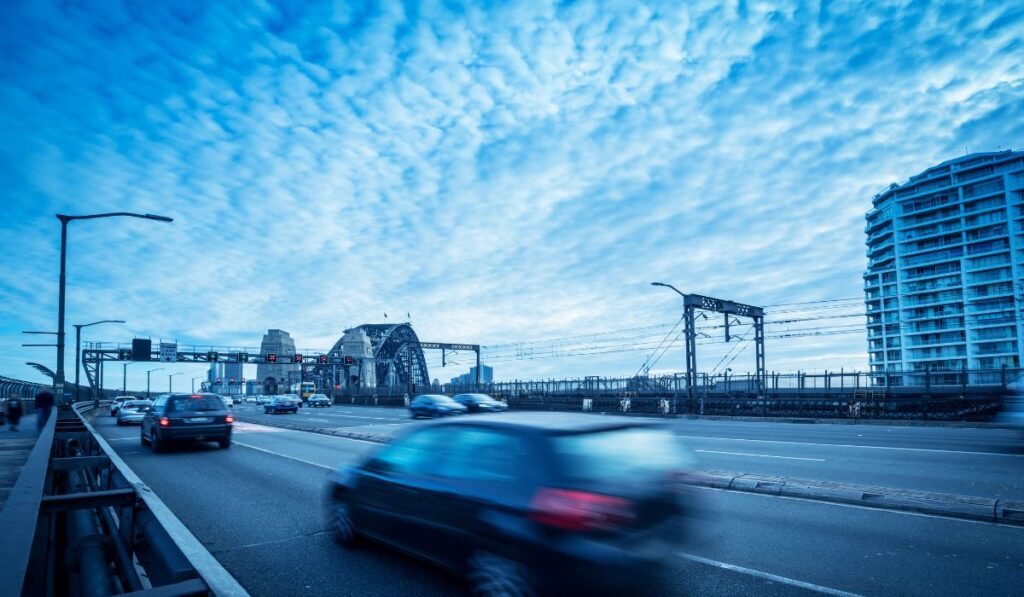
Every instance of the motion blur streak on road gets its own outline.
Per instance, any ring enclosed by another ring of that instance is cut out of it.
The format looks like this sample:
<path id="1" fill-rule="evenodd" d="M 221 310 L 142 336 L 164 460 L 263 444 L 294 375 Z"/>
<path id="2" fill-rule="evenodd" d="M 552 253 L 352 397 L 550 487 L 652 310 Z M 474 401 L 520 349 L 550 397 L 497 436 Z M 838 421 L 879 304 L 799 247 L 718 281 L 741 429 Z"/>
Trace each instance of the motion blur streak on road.
<path id="1" fill-rule="evenodd" d="M 448 595 L 462 592 L 462 583 L 424 564 L 371 544 L 349 551 L 333 544 L 321 503 L 328 468 L 355 461 L 374 444 L 250 424 L 239 424 L 235 431 L 236 448 L 220 451 L 213 445 L 175 448 L 158 456 L 137 444 L 138 428 L 117 428 L 109 417 L 99 417 L 97 426 L 128 463 L 253 595 L 331 594 L 344 595 Z M 673 594 L 728 595 L 818 595 L 813 586 L 859 594 L 942 595 L 966 594 L 1013 595 L 1024 572 L 1024 529 L 724 491 L 700 490 L 708 515 L 687 551 L 697 560 L 666 553 L 673 561 Z M 855 445 L 854 440 L 935 446 L 936 429 L 917 430 L 898 441 L 881 429 L 803 429 L 810 426 L 789 425 L 783 439 Z M 401 410 L 337 408 L 275 416 L 295 421 L 304 416 L 323 419 L 337 416 L 338 426 L 405 425 Z M 914 453 L 871 450 L 870 455 L 824 452 L 816 445 L 801 453 L 826 459 L 834 468 L 865 466 L 879 458 L 914 458 Z M 689 436 L 757 435 L 773 431 L 767 427 L 729 428 L 721 423 L 682 421 L 677 424 Z M 751 458 L 763 467 L 749 472 L 768 472 L 768 467 L 819 466 L 814 462 Z M 955 430 L 948 447 L 978 445 L 978 430 Z M 712 468 L 712 457 L 741 458 L 727 455 L 700 454 L 699 467 Z M 720 451 L 754 452 L 748 447 Z M 1018 465 L 1020 458 L 1002 458 Z"/>

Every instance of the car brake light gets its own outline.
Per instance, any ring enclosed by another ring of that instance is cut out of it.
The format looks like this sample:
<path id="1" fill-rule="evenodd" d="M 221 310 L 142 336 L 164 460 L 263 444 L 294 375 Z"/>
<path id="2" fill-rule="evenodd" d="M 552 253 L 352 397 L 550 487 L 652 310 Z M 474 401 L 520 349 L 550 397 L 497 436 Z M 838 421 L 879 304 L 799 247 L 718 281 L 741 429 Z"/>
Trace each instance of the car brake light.
<path id="1" fill-rule="evenodd" d="M 166 417 L 161 417 L 159 421 L 159 425 L 164 427 L 169 426 L 169 419 Z"/>
<path id="2" fill-rule="evenodd" d="M 636 518 L 632 502 L 626 499 L 578 490 L 541 488 L 531 500 L 532 520 L 545 525 L 571 531 L 605 530 L 629 524 Z"/>
<path id="3" fill-rule="evenodd" d="M 231 416 L 230 414 L 226 416 L 225 421 L 227 423 L 233 423 L 234 419 L 232 415 Z"/>

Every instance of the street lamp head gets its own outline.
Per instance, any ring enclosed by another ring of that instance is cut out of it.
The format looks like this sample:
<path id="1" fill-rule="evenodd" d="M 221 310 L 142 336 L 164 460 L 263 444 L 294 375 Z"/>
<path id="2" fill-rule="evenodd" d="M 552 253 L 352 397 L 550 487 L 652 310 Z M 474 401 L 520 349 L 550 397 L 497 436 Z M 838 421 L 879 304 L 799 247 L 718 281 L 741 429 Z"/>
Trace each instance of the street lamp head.
<path id="1" fill-rule="evenodd" d="M 651 282 L 651 285 L 654 286 L 666 286 L 666 284 L 658 282 Z"/>
<path id="2" fill-rule="evenodd" d="M 172 223 L 173 219 L 169 217 L 152 214 L 146 214 L 144 216 L 145 218 L 157 221 Z"/>

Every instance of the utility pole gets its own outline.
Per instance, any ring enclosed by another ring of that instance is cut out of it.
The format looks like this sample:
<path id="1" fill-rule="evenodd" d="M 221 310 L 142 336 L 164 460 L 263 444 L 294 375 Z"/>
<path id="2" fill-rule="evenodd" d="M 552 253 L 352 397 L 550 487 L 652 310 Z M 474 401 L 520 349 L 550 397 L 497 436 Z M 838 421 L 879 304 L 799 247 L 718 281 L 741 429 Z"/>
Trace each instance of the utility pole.
<path id="1" fill-rule="evenodd" d="M 165 222 L 172 222 L 172 218 L 151 214 L 141 214 L 126 212 L 114 212 L 110 213 L 96 214 L 81 216 L 70 216 L 62 214 L 55 215 L 61 221 L 61 240 L 59 286 L 58 310 L 57 351 L 57 365 L 55 374 L 53 378 L 55 398 L 59 404 L 64 404 L 65 371 L 64 366 L 65 332 L 66 274 L 67 239 L 67 224 L 73 220 L 105 218 L 121 216 L 155 220 Z"/>

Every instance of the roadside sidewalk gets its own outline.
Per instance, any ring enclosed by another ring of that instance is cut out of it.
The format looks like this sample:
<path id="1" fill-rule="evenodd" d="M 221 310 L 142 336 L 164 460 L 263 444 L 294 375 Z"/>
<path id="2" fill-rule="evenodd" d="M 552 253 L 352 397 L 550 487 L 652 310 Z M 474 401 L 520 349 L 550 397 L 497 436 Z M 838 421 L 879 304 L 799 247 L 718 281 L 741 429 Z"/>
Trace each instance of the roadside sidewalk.
<path id="1" fill-rule="evenodd" d="M 30 414 L 22 417 L 17 432 L 12 432 L 6 424 L 0 430 L 0 509 L 2 509 L 12 488 L 17 480 L 23 466 L 36 442 L 37 435 L 35 414 Z"/>

